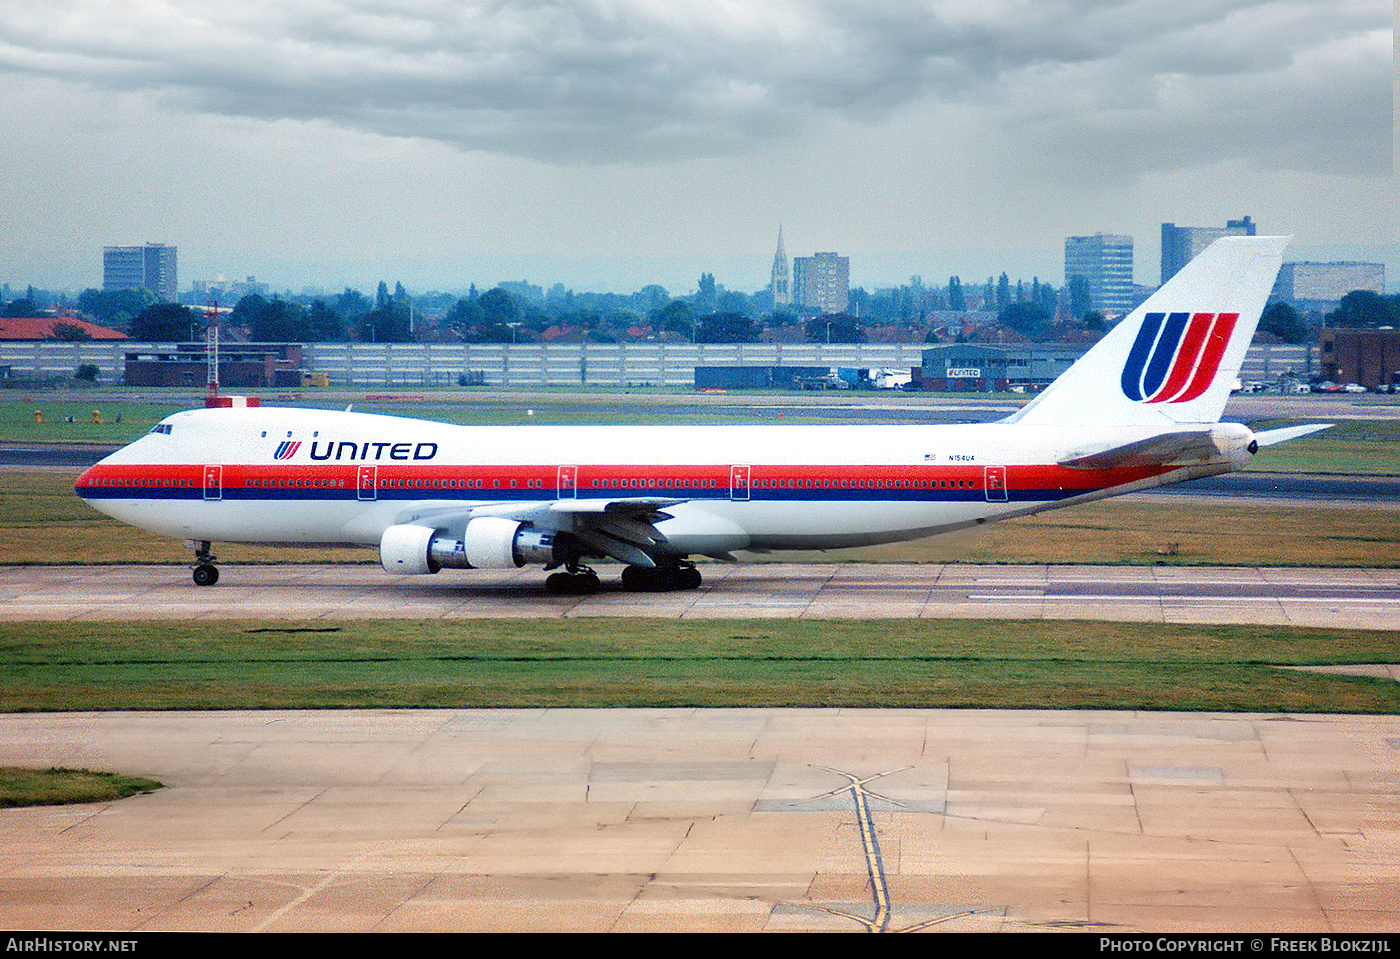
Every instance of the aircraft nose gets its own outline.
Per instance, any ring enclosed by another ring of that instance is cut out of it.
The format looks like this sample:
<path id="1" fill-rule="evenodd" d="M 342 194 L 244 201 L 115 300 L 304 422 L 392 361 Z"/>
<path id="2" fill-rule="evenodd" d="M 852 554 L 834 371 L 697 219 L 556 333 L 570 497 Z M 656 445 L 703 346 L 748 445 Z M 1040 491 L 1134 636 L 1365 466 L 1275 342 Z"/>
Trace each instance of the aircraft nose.
<path id="1" fill-rule="evenodd" d="M 102 470 L 113 454 L 109 453 L 97 462 L 83 470 L 75 482 L 75 491 L 78 496 L 86 500 L 91 498 L 88 494 L 98 486 Z"/>
<path id="2" fill-rule="evenodd" d="M 80 497 L 86 499 L 86 492 L 95 485 L 96 471 L 96 466 L 92 466 L 84 470 L 76 480 L 74 489 L 76 494 Z"/>

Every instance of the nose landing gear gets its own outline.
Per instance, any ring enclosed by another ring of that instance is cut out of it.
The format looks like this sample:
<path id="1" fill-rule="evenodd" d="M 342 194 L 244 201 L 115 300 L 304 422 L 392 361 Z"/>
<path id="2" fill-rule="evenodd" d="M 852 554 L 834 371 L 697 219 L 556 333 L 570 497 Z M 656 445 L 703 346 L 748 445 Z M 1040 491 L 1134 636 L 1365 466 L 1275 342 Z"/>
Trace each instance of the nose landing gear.
<path id="1" fill-rule="evenodd" d="M 211 544 L 207 541 L 201 541 L 197 546 L 195 556 L 196 562 L 192 569 L 192 579 L 196 586 L 211 586 L 217 583 L 219 578 L 219 571 L 214 562 L 216 558 L 210 551 Z"/>

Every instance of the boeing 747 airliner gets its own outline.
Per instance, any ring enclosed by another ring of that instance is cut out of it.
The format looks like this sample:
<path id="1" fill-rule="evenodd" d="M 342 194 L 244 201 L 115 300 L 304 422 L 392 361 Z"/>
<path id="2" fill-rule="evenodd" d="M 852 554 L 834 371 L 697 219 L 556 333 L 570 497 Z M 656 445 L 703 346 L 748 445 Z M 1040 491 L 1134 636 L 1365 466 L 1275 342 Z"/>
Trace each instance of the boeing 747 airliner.
<path id="1" fill-rule="evenodd" d="M 694 557 L 732 559 L 735 552 L 851 547 L 908 540 L 1234 470 L 1246 464 L 1260 448 L 1326 427 L 1309 425 L 1259 432 L 1219 420 L 1281 262 L 1287 237 L 1232 237 L 1220 239 L 1135 310 L 1026 407 L 999 422 L 981 425 L 885 426 L 467 427 L 379 415 L 273 407 L 200 409 L 177 413 L 81 474 L 75 490 L 94 507 L 126 523 L 187 541 L 196 549 L 193 582 L 207 587 L 219 579 L 210 547 L 218 542 L 378 546 L 382 566 L 392 574 L 543 566 L 550 592 L 591 593 L 601 584 L 590 563 L 612 560 L 625 564 L 621 584 L 628 590 L 694 589 L 702 582 Z"/>

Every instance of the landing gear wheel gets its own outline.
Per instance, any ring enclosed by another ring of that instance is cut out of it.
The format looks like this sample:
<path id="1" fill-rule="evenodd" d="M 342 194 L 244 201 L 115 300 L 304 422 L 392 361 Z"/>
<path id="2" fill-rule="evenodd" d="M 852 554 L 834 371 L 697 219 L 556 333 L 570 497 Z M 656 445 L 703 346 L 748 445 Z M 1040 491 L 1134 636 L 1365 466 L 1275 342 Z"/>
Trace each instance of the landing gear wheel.
<path id="1" fill-rule="evenodd" d="M 187 541 L 187 545 L 195 547 L 195 563 L 192 574 L 193 582 L 201 587 L 214 585 L 218 581 L 219 575 L 218 569 L 214 564 L 215 558 L 211 550 L 211 543 L 207 541 Z"/>
<path id="2" fill-rule="evenodd" d="M 698 570 L 691 564 L 677 564 L 649 568 L 638 565 L 631 565 L 624 568 L 622 575 L 622 586 L 629 591 L 648 591 L 659 592 L 697 589 L 701 585 L 702 577 Z"/>
<path id="3" fill-rule="evenodd" d="M 583 570 L 579 572 L 567 572 L 555 573 L 546 578 L 545 585 L 547 591 L 553 595 L 590 595 L 597 592 L 601 585 L 598 576 L 591 570 Z"/>
<path id="4" fill-rule="evenodd" d="M 624 568 L 621 577 L 621 582 L 624 589 L 631 592 L 649 591 L 654 588 L 655 576 L 655 571 L 646 567 L 635 565 L 630 565 Z"/>

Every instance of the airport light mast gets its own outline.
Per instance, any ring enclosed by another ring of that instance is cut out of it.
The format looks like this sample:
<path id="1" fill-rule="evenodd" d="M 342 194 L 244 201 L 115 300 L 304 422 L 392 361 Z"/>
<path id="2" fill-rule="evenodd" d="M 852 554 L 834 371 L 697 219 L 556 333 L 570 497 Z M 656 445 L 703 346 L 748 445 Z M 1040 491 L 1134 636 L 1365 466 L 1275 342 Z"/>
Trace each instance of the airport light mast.
<path id="1" fill-rule="evenodd" d="M 204 316 L 207 322 L 205 333 L 205 341 L 207 366 L 206 407 L 216 406 L 219 395 L 219 313 L 217 300 L 210 300 L 204 312 Z"/>

